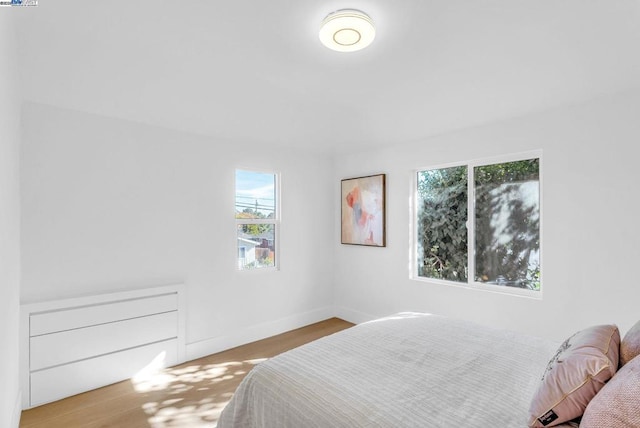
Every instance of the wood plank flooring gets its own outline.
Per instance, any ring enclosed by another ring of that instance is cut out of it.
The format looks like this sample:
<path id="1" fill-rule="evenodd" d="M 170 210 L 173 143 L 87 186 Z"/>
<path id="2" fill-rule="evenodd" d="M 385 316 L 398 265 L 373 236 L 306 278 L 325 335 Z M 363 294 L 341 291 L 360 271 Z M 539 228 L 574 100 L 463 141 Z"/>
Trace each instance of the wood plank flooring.
<path id="1" fill-rule="evenodd" d="M 128 380 L 28 410 L 22 412 L 20 428 L 72 428 L 76 427 L 89 428 L 115 427 L 130 428 L 161 428 L 178 427 L 183 428 L 214 427 L 221 411 L 230 399 L 239 383 L 256 363 L 319 338 L 347 328 L 354 324 L 335 318 L 321 322 L 170 368 L 151 376 Z"/>

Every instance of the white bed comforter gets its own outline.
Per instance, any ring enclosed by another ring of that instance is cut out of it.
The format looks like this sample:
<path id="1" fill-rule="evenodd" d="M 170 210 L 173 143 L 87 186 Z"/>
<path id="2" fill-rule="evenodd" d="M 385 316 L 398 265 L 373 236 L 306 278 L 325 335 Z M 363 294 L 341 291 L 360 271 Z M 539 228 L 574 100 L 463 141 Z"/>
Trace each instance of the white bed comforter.
<path id="1" fill-rule="evenodd" d="M 372 427 L 525 428 L 530 401 L 548 361 L 557 349 L 557 343 L 506 331 L 490 329 L 472 323 L 425 314 L 404 313 L 362 324 L 295 349 L 259 364 L 247 375 L 219 419 L 218 428 L 303 428 L 323 427 L 339 428 Z"/>

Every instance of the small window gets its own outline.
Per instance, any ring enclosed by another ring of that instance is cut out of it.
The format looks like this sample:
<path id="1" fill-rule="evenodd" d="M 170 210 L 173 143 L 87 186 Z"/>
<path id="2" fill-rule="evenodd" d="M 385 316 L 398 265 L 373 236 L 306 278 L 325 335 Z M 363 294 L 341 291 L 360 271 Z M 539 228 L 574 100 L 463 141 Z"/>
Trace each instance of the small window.
<path id="1" fill-rule="evenodd" d="M 273 173 L 257 172 L 237 169 L 236 178 L 235 198 L 238 269 L 243 270 L 277 267 L 277 234 L 278 230 L 277 189 L 277 175 Z"/>
<path id="2" fill-rule="evenodd" d="M 452 167 L 427 169 L 417 172 L 416 211 L 416 268 L 414 273 L 417 277 L 513 291 L 538 294 L 541 289 L 540 236 L 540 158 L 519 158 L 502 162 L 473 162 Z"/>

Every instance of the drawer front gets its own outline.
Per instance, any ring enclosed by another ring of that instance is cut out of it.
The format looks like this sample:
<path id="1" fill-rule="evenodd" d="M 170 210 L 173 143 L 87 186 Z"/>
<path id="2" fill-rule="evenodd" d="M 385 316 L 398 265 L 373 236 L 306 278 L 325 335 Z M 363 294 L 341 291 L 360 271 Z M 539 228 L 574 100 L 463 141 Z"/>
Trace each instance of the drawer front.
<path id="1" fill-rule="evenodd" d="M 30 337 L 30 371 L 34 371 L 69 363 L 160 341 L 177 338 L 178 332 L 178 313 L 170 312 L 71 330 L 34 337 Z"/>
<path id="2" fill-rule="evenodd" d="M 164 359 L 162 366 L 167 367 L 177 364 L 177 339 L 172 339 L 81 361 L 35 372 L 30 374 L 31 391 L 30 402 L 33 407 L 127 379 L 133 376 L 152 362 L 156 363 L 160 360 Z"/>
<path id="3" fill-rule="evenodd" d="M 99 304 L 78 307 L 33 314 L 30 317 L 30 336 L 35 336 L 118 321 L 177 310 L 178 302 L 177 292 L 163 295 Z"/>

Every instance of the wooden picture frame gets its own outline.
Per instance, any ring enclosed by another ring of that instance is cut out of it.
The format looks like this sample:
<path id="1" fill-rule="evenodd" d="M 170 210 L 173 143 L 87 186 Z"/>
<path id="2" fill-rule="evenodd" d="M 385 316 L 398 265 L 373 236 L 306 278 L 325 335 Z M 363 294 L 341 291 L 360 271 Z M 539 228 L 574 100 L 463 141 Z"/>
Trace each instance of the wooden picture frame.
<path id="1" fill-rule="evenodd" d="M 381 247 L 386 247 L 386 174 L 367 176 L 341 180 L 341 244 Z"/>

